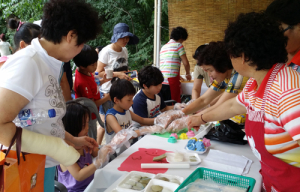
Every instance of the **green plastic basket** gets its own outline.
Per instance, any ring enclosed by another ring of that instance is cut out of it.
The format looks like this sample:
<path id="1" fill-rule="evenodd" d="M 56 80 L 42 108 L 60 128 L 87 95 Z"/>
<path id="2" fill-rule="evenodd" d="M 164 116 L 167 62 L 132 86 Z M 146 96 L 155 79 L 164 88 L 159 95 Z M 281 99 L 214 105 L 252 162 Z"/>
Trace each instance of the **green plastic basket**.
<path id="1" fill-rule="evenodd" d="M 254 188 L 255 183 L 256 183 L 255 179 L 248 177 L 232 174 L 215 170 L 201 167 L 195 170 L 181 185 L 177 188 L 175 192 L 177 192 L 184 187 L 198 179 L 204 179 L 202 180 L 211 179 L 216 182 L 222 184 L 230 185 L 231 186 L 235 186 L 247 189 L 249 188 L 248 192 L 252 192 Z"/>

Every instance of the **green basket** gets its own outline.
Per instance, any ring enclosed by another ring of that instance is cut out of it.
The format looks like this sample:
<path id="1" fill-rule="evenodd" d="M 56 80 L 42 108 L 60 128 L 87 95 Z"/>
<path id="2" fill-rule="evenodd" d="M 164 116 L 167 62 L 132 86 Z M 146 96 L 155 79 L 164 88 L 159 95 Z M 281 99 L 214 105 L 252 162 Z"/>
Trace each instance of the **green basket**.
<path id="1" fill-rule="evenodd" d="M 232 174 L 215 170 L 201 167 L 195 170 L 181 185 L 177 188 L 175 192 L 177 192 L 184 187 L 198 179 L 204 179 L 202 180 L 211 179 L 216 182 L 221 184 L 225 184 L 231 186 L 235 186 L 247 189 L 248 189 L 249 185 L 250 187 L 248 191 L 251 192 L 253 191 L 255 183 L 255 179 L 248 177 Z"/>

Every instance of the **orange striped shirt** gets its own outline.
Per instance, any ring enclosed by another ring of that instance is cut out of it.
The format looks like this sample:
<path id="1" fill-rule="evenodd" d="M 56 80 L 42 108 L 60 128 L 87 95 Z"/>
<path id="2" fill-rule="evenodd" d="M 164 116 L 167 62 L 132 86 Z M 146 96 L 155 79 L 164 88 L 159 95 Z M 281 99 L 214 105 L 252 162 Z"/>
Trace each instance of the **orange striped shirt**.
<path id="1" fill-rule="evenodd" d="M 286 66 L 280 70 L 270 88 L 270 90 L 266 99 L 265 108 L 265 114 L 264 118 L 265 122 L 265 144 L 267 151 L 284 161 L 296 167 L 300 167 L 300 147 L 296 140 L 300 140 L 300 74 L 291 68 Z M 237 97 L 238 102 L 246 107 L 250 105 L 254 110 L 259 111 L 261 108 L 264 90 L 259 89 L 257 92 L 257 85 L 255 79 L 251 78 L 248 81 L 244 89 Z"/>

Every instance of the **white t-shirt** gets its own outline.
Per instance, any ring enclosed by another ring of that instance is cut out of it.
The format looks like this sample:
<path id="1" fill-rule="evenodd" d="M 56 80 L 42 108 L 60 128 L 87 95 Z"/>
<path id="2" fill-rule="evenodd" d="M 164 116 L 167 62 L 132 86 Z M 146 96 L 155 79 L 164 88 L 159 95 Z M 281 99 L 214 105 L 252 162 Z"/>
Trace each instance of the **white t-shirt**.
<path id="1" fill-rule="evenodd" d="M 103 48 L 99 54 L 99 59 L 97 59 L 108 67 L 114 70 L 124 66 L 128 66 L 128 52 L 126 47 L 123 47 L 121 52 L 117 52 L 112 49 L 110 44 Z M 101 92 L 108 93 L 110 89 L 111 85 L 111 83 L 110 81 L 103 84 L 102 84 L 101 88 Z"/>
<path id="2" fill-rule="evenodd" d="M 34 108 L 47 110 L 54 109 L 61 111 L 60 115 L 50 119 L 48 119 L 41 124 L 36 124 L 24 128 L 28 129 L 28 130 L 46 135 L 50 135 L 64 139 L 65 135 L 65 130 L 62 122 L 62 118 L 65 114 L 66 108 L 65 102 L 60 85 L 58 80 L 60 76 L 62 66 L 62 62 L 48 55 L 46 51 L 42 48 L 37 38 L 32 40 L 31 45 L 30 45 L 14 54 L 2 67 L 0 73 L 0 87 L 6 88 L 19 94 L 28 99 L 29 103 L 23 109 L 34 109 Z M 58 162 L 47 156 L 46 167 L 52 167 L 59 164 Z"/>
<path id="3" fill-rule="evenodd" d="M 6 42 L 0 41 L 0 56 L 3 57 L 1 56 L 6 56 L 11 54 L 9 48 L 11 46 L 10 43 Z"/>

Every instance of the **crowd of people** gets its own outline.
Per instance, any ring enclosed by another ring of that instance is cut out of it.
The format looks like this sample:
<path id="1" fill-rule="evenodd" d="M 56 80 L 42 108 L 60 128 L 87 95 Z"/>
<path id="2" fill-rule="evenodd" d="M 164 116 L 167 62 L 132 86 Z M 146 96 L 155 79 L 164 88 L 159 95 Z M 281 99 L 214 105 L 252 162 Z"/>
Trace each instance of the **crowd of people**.
<path id="1" fill-rule="evenodd" d="M 188 31 L 182 27 L 172 29 L 169 42 L 162 46 L 160 53 L 160 68 L 147 66 L 140 70 L 137 77 L 138 89 L 134 86 L 133 79 L 128 73 L 129 69 L 127 45 L 139 44 L 139 38 L 130 32 L 127 24 L 119 23 L 114 26 L 110 45 L 93 48 L 86 43 L 100 34 L 102 23 L 96 10 L 89 4 L 82 0 L 51 0 L 45 4 L 41 26 L 11 18 L 7 27 L 17 30 L 14 36 L 14 50 L 6 40 L 4 34 L 0 35 L 0 110 L 5 112 L 0 114 L 0 143 L 8 147 L 17 130 L 22 129 L 22 152 L 46 155 L 44 182 L 44 191 L 54 192 L 54 174 L 58 170 L 58 180 L 66 186 L 69 191 L 83 191 L 93 179 L 94 172 L 106 165 L 107 162 L 122 153 L 126 148 L 120 145 L 123 141 L 121 135 L 128 134 L 131 143 L 145 134 L 162 132 L 165 127 L 158 126 L 155 119 L 165 112 L 190 115 L 187 119 L 188 128 L 198 129 L 200 125 L 212 121 L 224 120 L 238 116 L 246 117 L 245 128 L 247 138 L 253 152 L 261 163 L 261 173 L 263 180 L 262 191 L 292 191 L 300 187 L 300 98 L 300 2 L 296 0 L 274 0 L 264 12 L 241 13 L 235 21 L 229 22 L 223 41 L 213 41 L 198 47 L 192 57 L 197 61 L 194 71 L 194 86 L 191 94 L 193 99 L 187 104 L 180 102 L 180 69 L 182 64 L 186 72 L 185 79 L 191 80 L 190 66 L 183 44 L 188 39 Z M 42 123 L 20 128 L 12 122 L 22 109 L 54 109 L 62 112 L 56 116 L 48 119 Z M 85 105 L 72 100 L 71 93 L 72 88 L 75 93 L 75 99 L 84 97 L 92 100 L 99 111 L 104 127 L 98 127 L 96 138 L 91 138 L 88 134 L 89 129 L 97 129 L 88 122 L 97 118 Z M 73 85 L 70 59 L 76 64 L 74 85 Z M 176 100 L 181 105 L 167 106 L 165 100 Z M 209 89 L 201 95 L 201 87 L 205 83 Z M 108 77 L 106 70 L 113 70 L 112 77 Z M 107 144 L 101 145 L 104 136 Z M 94 81 L 99 77 L 99 82 Z"/>

